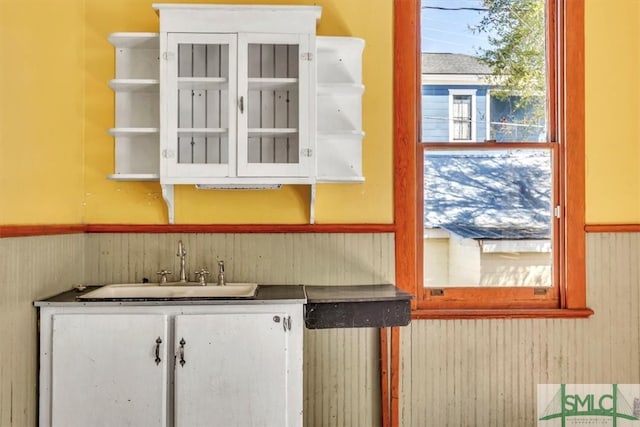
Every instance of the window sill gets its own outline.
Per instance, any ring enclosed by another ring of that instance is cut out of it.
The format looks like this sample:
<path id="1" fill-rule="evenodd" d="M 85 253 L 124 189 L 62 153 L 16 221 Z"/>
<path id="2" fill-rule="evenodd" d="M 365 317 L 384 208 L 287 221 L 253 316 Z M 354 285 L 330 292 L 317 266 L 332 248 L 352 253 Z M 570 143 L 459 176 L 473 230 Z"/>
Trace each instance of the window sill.
<path id="1" fill-rule="evenodd" d="M 590 308 L 576 309 L 544 309 L 527 308 L 523 309 L 420 309 L 412 310 L 411 320 L 434 319 L 446 320 L 453 319 L 500 319 L 523 318 L 538 318 L 542 319 L 551 318 L 563 318 L 567 319 L 586 318 L 590 317 L 594 312 Z"/>

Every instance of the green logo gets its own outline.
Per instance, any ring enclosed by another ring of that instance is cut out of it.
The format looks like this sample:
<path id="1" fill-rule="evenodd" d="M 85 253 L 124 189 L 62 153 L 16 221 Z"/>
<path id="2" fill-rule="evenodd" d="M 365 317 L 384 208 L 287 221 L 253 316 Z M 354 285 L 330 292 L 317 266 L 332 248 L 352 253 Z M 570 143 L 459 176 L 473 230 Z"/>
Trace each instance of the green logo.
<path id="1" fill-rule="evenodd" d="M 639 421 L 638 414 L 630 404 L 627 399 L 621 392 L 617 384 L 612 384 L 610 390 L 603 391 L 603 385 L 577 385 L 572 392 L 567 392 L 567 384 L 561 384 L 547 405 L 538 421 L 545 421 L 559 419 L 562 427 L 566 426 L 567 420 L 573 421 L 572 424 L 584 424 L 596 417 L 608 417 L 606 424 L 618 427 L 618 421 L 624 420 Z M 537 396 L 541 397 L 540 388 Z M 540 427 L 546 424 L 539 422 Z"/>

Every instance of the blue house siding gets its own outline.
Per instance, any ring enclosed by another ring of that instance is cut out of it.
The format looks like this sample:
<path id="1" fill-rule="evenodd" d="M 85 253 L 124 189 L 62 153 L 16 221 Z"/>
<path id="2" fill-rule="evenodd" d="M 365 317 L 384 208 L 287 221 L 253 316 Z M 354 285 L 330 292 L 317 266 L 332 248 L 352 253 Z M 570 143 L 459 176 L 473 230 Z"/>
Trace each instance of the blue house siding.
<path id="1" fill-rule="evenodd" d="M 422 141 L 429 142 L 449 142 L 449 89 L 464 90 L 475 90 L 475 127 L 477 140 L 484 141 L 486 137 L 486 119 L 487 115 L 486 106 L 487 87 L 478 85 L 422 85 Z"/>
<path id="2" fill-rule="evenodd" d="M 449 119 L 448 88 L 441 86 L 428 86 L 424 85 L 422 89 L 422 140 L 432 142 L 445 142 L 449 140 Z"/>

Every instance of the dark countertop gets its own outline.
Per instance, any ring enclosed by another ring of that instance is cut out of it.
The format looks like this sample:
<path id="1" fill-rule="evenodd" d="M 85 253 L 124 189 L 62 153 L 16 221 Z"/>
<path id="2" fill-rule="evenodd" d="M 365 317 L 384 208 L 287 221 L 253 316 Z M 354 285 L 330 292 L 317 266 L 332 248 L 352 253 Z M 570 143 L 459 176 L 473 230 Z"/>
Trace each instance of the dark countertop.
<path id="1" fill-rule="evenodd" d="M 380 285 L 332 286 L 305 286 L 307 297 L 307 303 L 305 307 L 305 324 L 308 329 L 370 327 L 382 327 L 405 326 L 409 324 L 411 319 L 411 312 L 410 301 L 413 296 L 389 284 Z"/>
<path id="2" fill-rule="evenodd" d="M 319 303 L 344 302 L 355 302 L 378 301 L 384 300 L 393 301 L 411 300 L 413 296 L 409 293 L 405 292 L 390 284 L 381 284 L 379 285 L 363 285 L 341 286 L 317 286 L 309 285 L 305 286 L 306 293 L 308 302 Z"/>
<path id="3" fill-rule="evenodd" d="M 33 304 L 38 307 L 75 305 L 90 306 L 163 305 L 196 305 L 296 303 L 305 304 L 305 326 L 310 329 L 405 326 L 410 323 L 411 316 L 410 301 L 413 296 L 389 284 L 374 285 L 333 286 L 293 285 L 260 285 L 255 298 L 245 299 L 221 299 L 193 298 L 177 299 L 81 300 L 76 298 L 97 288 L 93 285 L 81 290 L 72 289 L 46 299 L 37 301 Z"/>

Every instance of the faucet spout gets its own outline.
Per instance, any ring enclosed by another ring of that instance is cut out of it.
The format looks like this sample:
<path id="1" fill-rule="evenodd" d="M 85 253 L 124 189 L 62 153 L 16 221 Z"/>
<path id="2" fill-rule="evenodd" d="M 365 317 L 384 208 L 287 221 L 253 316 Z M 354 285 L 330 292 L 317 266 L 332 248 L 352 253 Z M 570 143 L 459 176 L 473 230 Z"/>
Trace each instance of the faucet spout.
<path id="1" fill-rule="evenodd" d="M 185 266 L 186 252 L 182 240 L 179 240 L 178 245 L 178 251 L 177 255 L 180 259 L 180 280 L 179 278 L 180 283 L 186 283 L 187 281 L 186 270 Z"/>
<path id="2" fill-rule="evenodd" d="M 217 279 L 217 284 L 218 286 L 222 286 L 226 285 L 224 274 L 224 261 L 220 260 L 218 262 L 218 270 L 219 268 Z"/>

